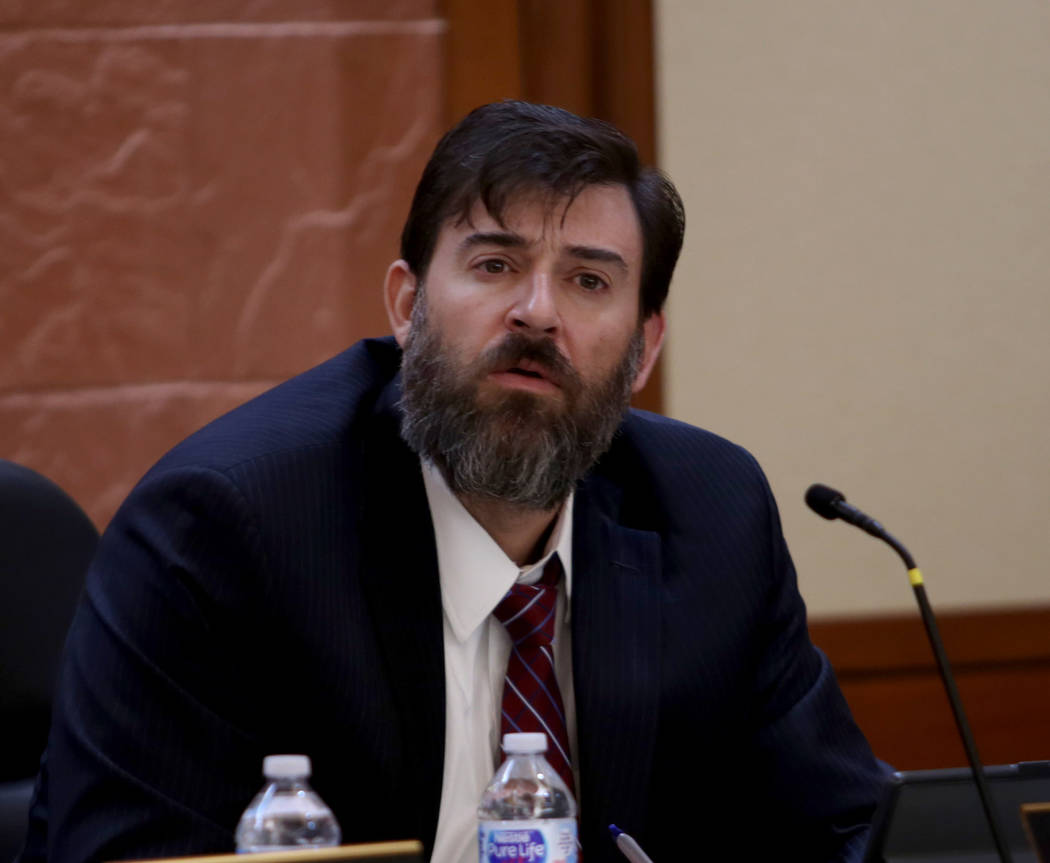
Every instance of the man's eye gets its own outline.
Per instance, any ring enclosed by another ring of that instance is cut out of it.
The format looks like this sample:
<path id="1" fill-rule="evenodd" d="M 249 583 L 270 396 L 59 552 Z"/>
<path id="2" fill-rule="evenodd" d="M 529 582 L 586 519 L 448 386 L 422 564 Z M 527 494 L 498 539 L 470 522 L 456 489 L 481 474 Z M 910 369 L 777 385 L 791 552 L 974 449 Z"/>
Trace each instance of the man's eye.
<path id="1" fill-rule="evenodd" d="M 578 282 L 582 288 L 588 291 L 598 290 L 606 286 L 606 282 L 597 275 L 590 273 L 582 273 L 577 276 Z"/>
<path id="2" fill-rule="evenodd" d="M 497 274 L 505 272 L 507 269 L 507 265 L 505 261 L 494 259 L 489 259 L 481 262 L 480 266 L 483 271 L 489 274 Z"/>

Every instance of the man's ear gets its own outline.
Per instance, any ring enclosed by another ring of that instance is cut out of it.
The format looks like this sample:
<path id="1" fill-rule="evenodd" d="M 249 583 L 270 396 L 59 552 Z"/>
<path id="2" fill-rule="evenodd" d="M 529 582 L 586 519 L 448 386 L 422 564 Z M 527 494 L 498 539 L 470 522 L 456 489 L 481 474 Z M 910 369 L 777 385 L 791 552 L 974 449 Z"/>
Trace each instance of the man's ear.
<path id="1" fill-rule="evenodd" d="M 405 260 L 398 259 L 389 266 L 384 285 L 384 301 L 391 328 L 397 342 L 403 349 L 410 329 L 411 315 L 417 293 L 417 278 Z"/>
<path id="2" fill-rule="evenodd" d="M 632 386 L 632 392 L 637 393 L 645 386 L 654 367 L 663 343 L 666 327 L 666 323 L 663 311 L 653 313 L 643 322 L 642 329 L 644 340 L 643 353 L 639 371 Z"/>

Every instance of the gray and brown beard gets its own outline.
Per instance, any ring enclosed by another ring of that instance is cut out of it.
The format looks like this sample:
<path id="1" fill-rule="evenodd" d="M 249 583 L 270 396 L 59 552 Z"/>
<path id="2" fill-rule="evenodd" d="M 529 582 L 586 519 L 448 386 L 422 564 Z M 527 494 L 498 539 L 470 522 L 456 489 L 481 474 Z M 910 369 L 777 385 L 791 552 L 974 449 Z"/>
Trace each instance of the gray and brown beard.
<path id="1" fill-rule="evenodd" d="M 424 293 L 418 292 L 402 362 L 401 436 L 414 451 L 439 467 L 454 494 L 494 499 L 528 509 L 548 511 L 560 505 L 610 444 L 628 406 L 643 354 L 644 336 L 639 325 L 618 365 L 603 381 L 585 383 L 551 340 L 512 333 L 465 366 L 458 363 L 427 319 Z M 482 396 L 478 386 L 491 372 L 508 368 L 524 360 L 542 364 L 546 376 L 560 386 L 563 400 L 516 389 Z"/>

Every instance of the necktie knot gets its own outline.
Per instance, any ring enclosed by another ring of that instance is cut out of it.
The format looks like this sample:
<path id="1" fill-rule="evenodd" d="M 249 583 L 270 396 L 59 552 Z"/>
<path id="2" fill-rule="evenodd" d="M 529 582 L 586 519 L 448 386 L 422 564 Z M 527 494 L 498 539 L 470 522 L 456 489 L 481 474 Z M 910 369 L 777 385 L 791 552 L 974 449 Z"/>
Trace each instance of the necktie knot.
<path id="1" fill-rule="evenodd" d="M 549 646 L 553 643 L 557 592 L 557 586 L 514 584 L 495 609 L 494 614 L 505 627 L 514 645 L 519 648 Z"/>

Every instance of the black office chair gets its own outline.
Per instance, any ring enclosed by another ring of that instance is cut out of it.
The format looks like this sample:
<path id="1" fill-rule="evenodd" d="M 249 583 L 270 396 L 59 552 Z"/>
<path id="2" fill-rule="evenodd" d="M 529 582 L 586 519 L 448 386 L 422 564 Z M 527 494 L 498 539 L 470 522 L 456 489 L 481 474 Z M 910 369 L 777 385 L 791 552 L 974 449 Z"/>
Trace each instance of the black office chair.
<path id="1" fill-rule="evenodd" d="M 98 532 L 83 510 L 56 484 L 28 468 L 0 459 L 0 728 L 4 729 L 0 740 L 0 863 L 12 860 L 24 841 L 29 806 L 39 761 L 47 741 L 53 689 L 63 644 L 83 582 L 83 577 L 98 540 Z"/>

